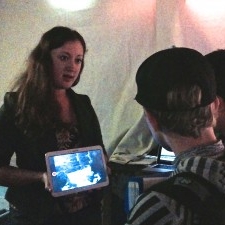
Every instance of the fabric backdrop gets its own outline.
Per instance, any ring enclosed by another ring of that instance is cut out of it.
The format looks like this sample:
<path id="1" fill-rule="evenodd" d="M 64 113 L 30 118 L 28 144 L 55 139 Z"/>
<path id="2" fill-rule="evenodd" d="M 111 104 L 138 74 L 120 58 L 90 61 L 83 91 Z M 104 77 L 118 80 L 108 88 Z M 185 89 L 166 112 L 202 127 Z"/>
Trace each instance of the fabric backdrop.
<path id="1" fill-rule="evenodd" d="M 79 31 L 85 38 L 88 50 L 85 60 L 85 67 L 79 85 L 74 88 L 75 91 L 89 95 L 100 121 L 104 142 L 109 155 L 116 151 L 140 151 L 151 148 L 151 138 L 143 117 L 142 109 L 134 100 L 136 92 L 135 76 L 138 68 L 142 61 L 155 52 L 162 49 L 168 48 L 174 45 L 178 47 L 182 46 L 193 48 L 204 54 L 219 48 L 225 48 L 225 6 L 219 4 L 223 1 L 215 0 L 185 0 L 96 0 L 96 5 L 92 8 L 86 10 L 71 12 L 52 8 L 46 0 L 0 0 L 0 18 L 1 22 L 0 31 L 0 101 L 2 102 L 4 94 L 10 87 L 11 82 L 24 67 L 27 56 L 30 51 L 37 43 L 44 32 L 56 25 L 68 26 Z"/>

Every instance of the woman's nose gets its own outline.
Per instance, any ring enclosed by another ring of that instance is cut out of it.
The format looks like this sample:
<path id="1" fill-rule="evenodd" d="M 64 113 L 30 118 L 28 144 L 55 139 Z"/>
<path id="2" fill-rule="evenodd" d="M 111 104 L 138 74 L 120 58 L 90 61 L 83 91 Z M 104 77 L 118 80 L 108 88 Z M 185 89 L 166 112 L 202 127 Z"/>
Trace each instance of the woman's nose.
<path id="1" fill-rule="evenodd" d="M 76 61 L 72 60 L 70 60 L 70 62 L 68 64 L 68 68 L 71 70 L 76 70 L 80 68 L 80 66 Z"/>

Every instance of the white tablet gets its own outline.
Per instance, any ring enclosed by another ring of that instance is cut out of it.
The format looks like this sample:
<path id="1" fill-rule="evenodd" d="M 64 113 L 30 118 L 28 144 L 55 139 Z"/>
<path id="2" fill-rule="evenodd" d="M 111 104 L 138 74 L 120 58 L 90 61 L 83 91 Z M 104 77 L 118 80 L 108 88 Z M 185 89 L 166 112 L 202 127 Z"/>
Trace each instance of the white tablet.
<path id="1" fill-rule="evenodd" d="M 90 146 L 92 147 L 87 147 L 65 150 L 55 151 L 46 153 L 45 156 L 47 168 L 47 172 L 51 187 L 52 191 L 52 195 L 55 197 L 66 195 L 98 188 L 106 186 L 110 183 L 109 182 L 104 154 L 101 146 Z"/>

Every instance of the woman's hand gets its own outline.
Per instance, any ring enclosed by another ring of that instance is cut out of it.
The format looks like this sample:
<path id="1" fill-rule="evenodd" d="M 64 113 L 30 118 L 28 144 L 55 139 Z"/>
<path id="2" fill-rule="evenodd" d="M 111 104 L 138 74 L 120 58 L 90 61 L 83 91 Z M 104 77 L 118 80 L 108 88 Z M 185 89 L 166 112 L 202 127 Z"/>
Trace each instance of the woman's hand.
<path id="1" fill-rule="evenodd" d="M 50 185 L 47 174 L 45 171 L 42 175 L 42 182 L 44 183 L 45 187 L 46 190 L 50 192 L 52 191 Z"/>

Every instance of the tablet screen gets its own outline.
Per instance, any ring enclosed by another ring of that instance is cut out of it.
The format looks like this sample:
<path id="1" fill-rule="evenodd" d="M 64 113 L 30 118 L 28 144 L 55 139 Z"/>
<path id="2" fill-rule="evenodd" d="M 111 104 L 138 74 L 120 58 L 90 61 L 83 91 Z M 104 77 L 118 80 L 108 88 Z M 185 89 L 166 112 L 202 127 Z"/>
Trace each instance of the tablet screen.
<path id="1" fill-rule="evenodd" d="M 63 150 L 53 152 L 49 152 L 45 154 L 47 169 L 48 177 L 51 185 L 52 191 L 52 195 L 56 197 L 70 194 L 106 186 L 109 184 L 108 175 L 107 175 L 105 159 L 103 151 L 101 146 L 94 146 L 88 147 L 75 149 Z"/>

